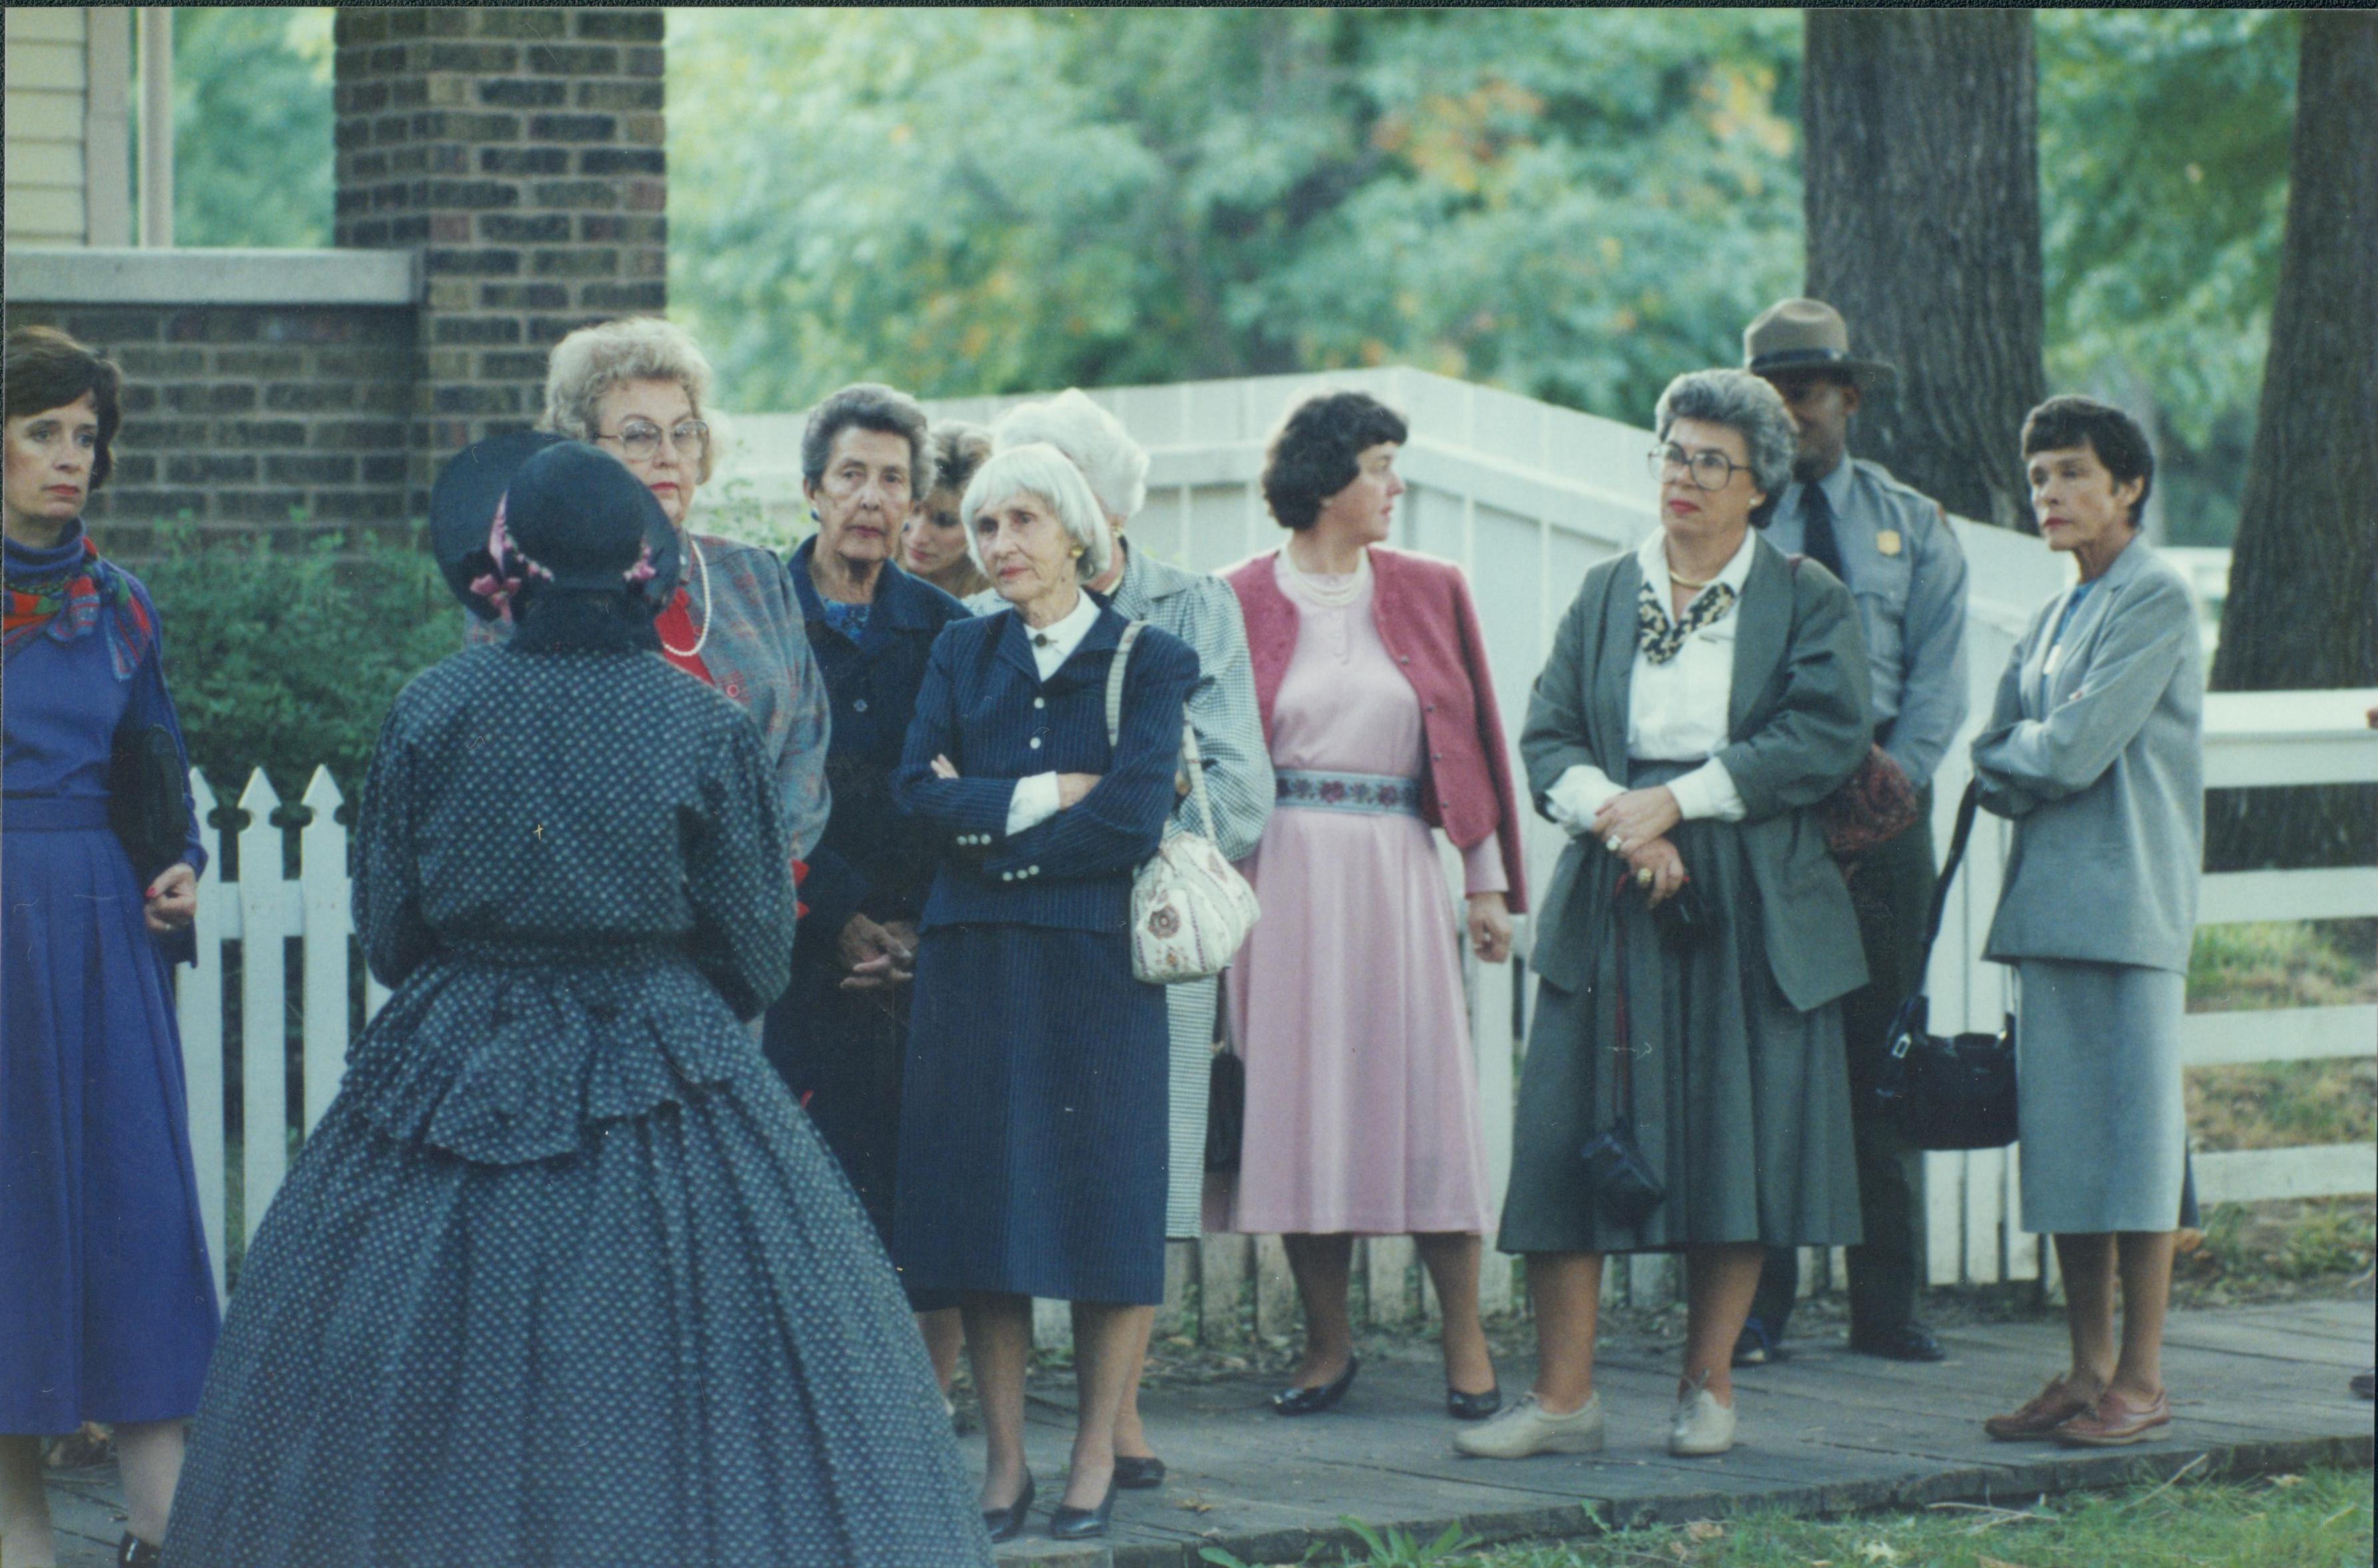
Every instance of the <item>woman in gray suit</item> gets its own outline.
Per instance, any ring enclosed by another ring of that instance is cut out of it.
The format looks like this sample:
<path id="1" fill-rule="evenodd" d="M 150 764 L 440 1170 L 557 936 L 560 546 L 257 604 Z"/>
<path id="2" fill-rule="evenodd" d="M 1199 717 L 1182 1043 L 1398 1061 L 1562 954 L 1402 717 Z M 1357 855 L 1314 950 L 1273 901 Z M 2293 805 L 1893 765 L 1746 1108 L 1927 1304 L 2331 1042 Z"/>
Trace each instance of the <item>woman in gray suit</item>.
<path id="1" fill-rule="evenodd" d="M 1542 983 L 1518 1104 L 1514 1160 L 1498 1246 L 1526 1255 L 1541 1357 L 1534 1390 L 1492 1423 L 1456 1435 L 1458 1450 L 1498 1459 L 1603 1447 L 1603 1418 L 1591 1374 L 1603 1254 L 1681 1251 L 1687 1269 L 1688 1335 L 1668 1448 L 1681 1456 L 1724 1454 L 1735 1431 L 1729 1364 L 1769 1246 L 1852 1244 L 1861 1235 L 1839 999 L 1867 978 L 1852 904 L 1810 810 L 1851 774 L 1869 748 L 1868 665 L 1850 594 L 1821 565 L 1789 560 L 1757 534 L 1789 480 L 1796 429 L 1773 388 L 1743 371 L 1711 370 L 1678 377 L 1661 398 L 1656 418 L 1662 526 L 1639 547 L 1589 572 L 1533 690 L 1519 748 L 1538 808 L 1572 833 L 1540 915 L 1533 958 Z M 1646 1213 L 1626 1213 L 1619 1190 L 1579 1152 L 1610 1133 L 1630 1140 L 1665 1197 Z"/>
<path id="2" fill-rule="evenodd" d="M 2142 428 L 2120 410 L 2082 397 L 2058 397 L 2032 411 L 2022 432 L 2033 506 L 2048 547 L 2074 555 L 2080 581 L 2045 604 L 2012 653 L 1988 724 L 1972 748 L 1983 807 L 2015 821 L 2014 840 L 1986 956 L 2019 967 L 2018 1081 L 2022 1219 L 2027 1230 L 2053 1234 L 2065 1283 L 2072 1365 L 2026 1405 L 1985 1423 L 1991 1437 L 2100 1446 L 2138 1442 L 2170 1420 L 2158 1362 L 2178 1227 L 2188 1197 L 2180 1038 L 2202 856 L 2202 657 L 2196 616 L 2181 577 L 2138 539 L 2137 518 L 2152 483 L 2153 456 Z M 2126 1312 L 2118 1349 L 2112 1310 L 2118 1276 Z"/>

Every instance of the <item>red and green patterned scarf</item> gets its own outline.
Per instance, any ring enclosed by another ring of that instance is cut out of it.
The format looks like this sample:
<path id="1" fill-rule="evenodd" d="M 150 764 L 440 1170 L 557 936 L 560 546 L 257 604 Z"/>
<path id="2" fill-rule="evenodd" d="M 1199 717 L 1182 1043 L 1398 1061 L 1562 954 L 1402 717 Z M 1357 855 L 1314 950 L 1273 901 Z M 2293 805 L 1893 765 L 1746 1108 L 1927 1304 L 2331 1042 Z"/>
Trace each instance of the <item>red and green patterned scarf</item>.
<path id="1" fill-rule="evenodd" d="M 58 566 L 29 572 L 11 560 L 6 575 L 4 652 L 10 657 L 44 632 L 58 642 L 71 642 L 97 629 L 103 630 L 115 679 L 128 681 L 153 642 L 154 630 L 148 612 L 125 574 L 103 560 L 94 541 L 85 534 L 79 554 Z"/>

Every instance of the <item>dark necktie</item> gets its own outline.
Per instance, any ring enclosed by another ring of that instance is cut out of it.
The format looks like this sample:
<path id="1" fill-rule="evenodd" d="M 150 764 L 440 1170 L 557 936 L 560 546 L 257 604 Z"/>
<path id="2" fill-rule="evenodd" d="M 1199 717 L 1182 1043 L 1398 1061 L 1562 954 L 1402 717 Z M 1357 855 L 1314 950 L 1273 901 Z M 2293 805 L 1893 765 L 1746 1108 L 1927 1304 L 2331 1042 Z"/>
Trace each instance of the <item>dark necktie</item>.
<path id="1" fill-rule="evenodd" d="M 1832 508 L 1824 491 L 1819 486 L 1811 485 L 1804 487 L 1804 555 L 1823 566 L 1846 584 L 1846 575 L 1835 534 Z"/>

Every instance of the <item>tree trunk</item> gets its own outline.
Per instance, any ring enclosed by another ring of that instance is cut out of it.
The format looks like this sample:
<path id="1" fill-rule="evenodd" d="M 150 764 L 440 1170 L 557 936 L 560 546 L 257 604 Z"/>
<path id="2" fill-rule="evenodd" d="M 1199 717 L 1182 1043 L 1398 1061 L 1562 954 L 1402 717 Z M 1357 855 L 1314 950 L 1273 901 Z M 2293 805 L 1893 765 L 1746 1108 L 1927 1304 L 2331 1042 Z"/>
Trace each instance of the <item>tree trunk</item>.
<path id="1" fill-rule="evenodd" d="M 2303 14 L 2288 211 L 2267 359 L 2212 686 L 2220 691 L 2378 686 L 2378 13 L 2316 10 Z M 2369 864 L 2378 853 L 2372 790 L 2365 785 L 2215 792 L 2208 799 L 2208 869 Z"/>
<path id="2" fill-rule="evenodd" d="M 2028 13 L 2010 10 L 1808 10 L 1803 105 L 1808 293 L 1837 307 L 1847 321 L 1853 353 L 1890 360 L 1900 371 L 1897 389 L 1868 399 L 1857 417 L 1853 446 L 1961 516 L 2036 533 L 2018 450 L 2022 420 L 2046 394 L 2033 24 Z"/>

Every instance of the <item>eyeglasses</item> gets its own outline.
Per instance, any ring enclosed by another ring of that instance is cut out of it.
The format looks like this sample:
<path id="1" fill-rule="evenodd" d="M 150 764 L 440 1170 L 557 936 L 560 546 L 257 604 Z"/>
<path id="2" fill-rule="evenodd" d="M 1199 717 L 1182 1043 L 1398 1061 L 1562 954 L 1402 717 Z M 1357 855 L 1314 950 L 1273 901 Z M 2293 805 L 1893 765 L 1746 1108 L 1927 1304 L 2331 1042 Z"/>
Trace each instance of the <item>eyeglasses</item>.
<path id="1" fill-rule="evenodd" d="M 1713 449 L 1704 449 L 1688 453 L 1674 443 L 1646 453 L 1647 467 L 1654 480 L 1664 481 L 1672 470 L 1683 469 L 1694 485 L 1707 492 L 1724 489 L 1736 471 L 1749 472 L 1749 464 L 1736 462 Z"/>
<path id="2" fill-rule="evenodd" d="M 600 436 L 597 439 L 617 441 L 624 456 L 633 461 L 649 461 L 657 456 L 665 438 L 679 456 L 698 464 L 708 453 L 710 428 L 703 420 L 684 420 L 666 433 L 658 424 L 640 418 L 630 418 L 616 433 Z"/>

